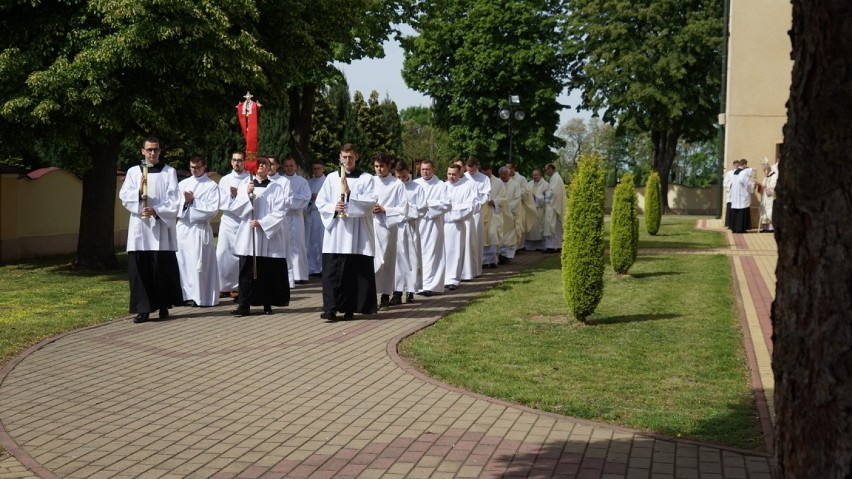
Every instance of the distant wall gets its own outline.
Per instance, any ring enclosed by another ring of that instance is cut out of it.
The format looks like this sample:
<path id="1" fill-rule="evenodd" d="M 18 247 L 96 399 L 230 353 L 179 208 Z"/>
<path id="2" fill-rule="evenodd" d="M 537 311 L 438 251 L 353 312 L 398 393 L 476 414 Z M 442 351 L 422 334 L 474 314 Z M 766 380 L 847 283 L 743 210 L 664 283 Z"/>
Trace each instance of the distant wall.
<path id="1" fill-rule="evenodd" d="M 708 188 L 692 188 L 670 184 L 668 192 L 668 203 L 673 212 L 677 214 L 700 215 L 719 215 L 718 198 L 718 186 L 714 185 Z M 638 203 L 639 212 L 644 214 L 645 191 L 645 187 L 637 187 Z M 614 188 L 607 188 L 606 196 L 606 209 L 607 213 L 611 212 Z"/>
<path id="2" fill-rule="evenodd" d="M 43 168 L 24 175 L 14 174 L 0 174 L 0 261 L 6 262 L 37 257 L 72 253 L 76 252 L 82 196 L 82 181 L 75 176 L 59 168 Z M 125 178 L 119 175 L 116 179 L 116 191 L 114 213 L 114 239 L 117 250 L 126 246 L 127 226 L 130 214 L 120 203 L 118 193 Z M 214 220 L 214 230 L 218 229 L 218 215 Z M 218 181 L 219 175 L 214 173 L 213 179 Z"/>

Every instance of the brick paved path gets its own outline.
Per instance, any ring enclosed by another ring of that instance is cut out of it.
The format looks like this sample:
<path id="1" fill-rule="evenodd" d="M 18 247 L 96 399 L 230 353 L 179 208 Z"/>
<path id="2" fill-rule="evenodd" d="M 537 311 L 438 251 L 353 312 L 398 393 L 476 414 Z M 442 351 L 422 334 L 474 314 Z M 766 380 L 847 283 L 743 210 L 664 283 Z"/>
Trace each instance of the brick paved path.
<path id="1" fill-rule="evenodd" d="M 451 294 L 422 299 L 372 317 L 331 324 L 318 320 L 320 297 L 317 281 L 294 290 L 291 306 L 271 316 L 231 317 L 230 304 L 212 308 L 177 308 L 174 320 L 137 325 L 125 319 L 66 334 L 22 354 L 0 372 L 0 445 L 13 454 L 0 459 L 0 478 L 151 478 L 402 477 L 671 478 L 771 478 L 769 455 L 661 437 L 540 412 L 462 391 L 424 377 L 400 361 L 394 349 L 401 338 L 431 323 L 517 271 L 541 259 L 541 254 L 526 253 L 510 266 L 490 271 Z"/>

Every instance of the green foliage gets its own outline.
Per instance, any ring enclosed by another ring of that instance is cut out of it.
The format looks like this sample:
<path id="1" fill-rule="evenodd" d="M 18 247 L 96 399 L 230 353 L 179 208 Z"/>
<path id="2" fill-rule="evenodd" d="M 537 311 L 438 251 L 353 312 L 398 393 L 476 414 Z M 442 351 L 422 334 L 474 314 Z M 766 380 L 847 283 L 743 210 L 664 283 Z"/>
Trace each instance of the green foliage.
<path id="1" fill-rule="evenodd" d="M 435 162 L 436 171 L 446 171 L 446 167 L 453 159 L 454 153 L 450 146 L 451 141 L 447 132 L 432 123 L 432 108 L 419 106 L 405 108 L 399 113 L 402 121 L 402 158 L 412 164 L 419 160 L 429 159 Z"/>
<path id="2" fill-rule="evenodd" d="M 620 182 L 614 191 L 611 218 L 610 247 L 610 262 L 614 271 L 619 274 L 627 274 L 630 268 L 634 264 L 638 252 L 639 226 L 638 215 L 638 199 L 633 176 L 627 172 L 622 177 Z"/>
<path id="3" fill-rule="evenodd" d="M 687 0 L 656 0 L 652 2 L 628 2 L 624 0 L 573 0 L 564 33 L 564 48 L 569 60 L 570 87 L 582 92 L 581 108 L 602 113 L 603 121 L 618 125 L 619 129 L 649 133 L 653 149 L 653 169 L 661 174 L 664 200 L 679 138 L 683 138 L 690 142 L 704 140 L 714 136 L 721 87 L 722 0 L 695 2 Z"/>
<path id="4" fill-rule="evenodd" d="M 410 87 L 430 95 L 434 100 L 435 116 L 434 125 L 449 132 L 453 148 L 463 156 L 474 155 L 485 163 L 503 163 L 508 156 L 509 142 L 507 123 L 498 117 L 499 108 L 506 103 L 509 95 L 518 95 L 527 117 L 522 121 L 514 122 L 514 158 L 526 172 L 525 164 L 539 166 L 553 158 L 552 148 L 558 146 L 552 133 L 558 121 L 559 104 L 555 100 L 564 87 L 566 70 L 563 56 L 558 48 L 561 40 L 560 23 L 564 12 L 562 2 L 531 0 L 508 2 L 447 0 L 442 2 L 417 2 L 415 15 L 410 23 L 419 34 L 402 38 L 402 43 L 406 56 L 403 68 L 403 78 Z"/>
<path id="5" fill-rule="evenodd" d="M 650 173 L 645 189 L 644 210 L 645 223 L 647 231 L 650 235 L 656 235 L 660 229 L 662 214 L 662 204 L 660 180 L 659 174 L 655 171 Z"/>
<path id="6" fill-rule="evenodd" d="M 600 167 L 601 157 L 593 155 L 582 155 L 578 164 L 578 168 L 570 183 L 564 231 L 564 237 L 562 253 L 562 271 L 564 295 L 565 301 L 574 317 L 583 322 L 594 312 L 603 295 L 604 252 L 603 229 L 605 206 L 604 172 Z"/>
<path id="7" fill-rule="evenodd" d="M 277 158 L 280 163 L 289 152 L 289 147 L 288 143 L 290 138 L 289 126 L 289 111 L 286 102 L 283 108 L 263 108 L 259 109 L 258 146 L 259 154 L 269 156 Z"/>

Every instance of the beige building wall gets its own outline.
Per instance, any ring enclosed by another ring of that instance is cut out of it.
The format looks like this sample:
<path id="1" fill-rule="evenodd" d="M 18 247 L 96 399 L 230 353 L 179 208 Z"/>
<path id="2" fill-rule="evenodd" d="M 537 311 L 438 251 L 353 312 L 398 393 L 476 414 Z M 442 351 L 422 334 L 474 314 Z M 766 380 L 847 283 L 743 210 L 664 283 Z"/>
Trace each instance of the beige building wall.
<path id="1" fill-rule="evenodd" d="M 25 175 L 11 174 L 0 175 L 0 261 L 6 262 L 38 257 L 72 253 L 76 252 L 82 196 L 82 182 L 74 175 L 58 168 L 44 168 Z M 117 195 L 125 178 L 121 176 L 116 178 L 116 192 L 114 208 L 114 236 L 116 248 L 120 250 L 126 246 L 127 228 L 130 214 L 122 205 Z M 212 222 L 214 232 L 218 231 L 218 214 Z M 209 175 L 217 183 L 221 176 L 216 173 Z"/>
<path id="2" fill-rule="evenodd" d="M 788 0 L 729 0 L 730 12 L 727 75 L 727 89 L 725 121 L 725 142 L 724 147 L 727 170 L 735 159 L 746 158 L 750 166 L 755 169 L 757 182 L 762 181 L 763 173 L 760 167 L 761 160 L 766 157 L 771 165 L 775 163 L 776 147 L 782 140 L 782 131 L 787 118 L 786 102 L 788 98 L 793 64 L 790 55 L 792 46 L 788 34 L 792 20 L 792 8 Z"/>

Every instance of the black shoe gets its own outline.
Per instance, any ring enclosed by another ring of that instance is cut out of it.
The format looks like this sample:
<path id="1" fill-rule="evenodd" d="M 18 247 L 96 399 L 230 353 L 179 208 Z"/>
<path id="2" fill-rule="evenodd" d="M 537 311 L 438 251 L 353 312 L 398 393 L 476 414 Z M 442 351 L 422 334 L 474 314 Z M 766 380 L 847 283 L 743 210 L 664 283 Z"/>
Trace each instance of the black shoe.
<path id="1" fill-rule="evenodd" d="M 507 256 L 499 255 L 498 258 L 498 264 L 503 265 L 508 263 L 509 262 L 509 258 L 505 257 Z"/>
<path id="2" fill-rule="evenodd" d="M 354 313 L 352 312 L 348 312 L 344 314 L 343 319 L 346 320 L 350 320 L 354 318 Z"/>
<path id="3" fill-rule="evenodd" d="M 384 308 L 390 307 L 390 303 L 389 299 L 391 297 L 387 294 L 382 294 L 380 300 L 379 309 Z"/>
<path id="4" fill-rule="evenodd" d="M 458 287 L 457 285 L 449 284 L 451 285 L 447 285 L 446 288 L 447 289 L 451 291 L 453 291 L 457 289 Z"/>
<path id="5" fill-rule="evenodd" d="M 429 290 L 425 290 L 418 293 L 419 294 L 426 297 L 430 297 L 434 295 L 434 292 Z"/>
<path id="6" fill-rule="evenodd" d="M 409 292 L 406 297 L 406 302 L 409 303 L 413 302 L 414 300 L 414 293 Z"/>
<path id="7" fill-rule="evenodd" d="M 339 320 L 338 319 L 335 312 L 333 311 L 323 311 L 320 316 L 321 319 L 325 319 L 331 322 Z"/>
<path id="8" fill-rule="evenodd" d="M 136 323 L 143 323 L 149 320 L 149 313 L 140 313 L 134 318 L 133 322 Z"/>
<path id="9" fill-rule="evenodd" d="M 400 292 L 394 292 L 393 295 L 388 304 L 390 306 L 400 305 L 402 302 L 402 293 Z"/>
<path id="10" fill-rule="evenodd" d="M 184 305 L 190 307 L 198 307 L 198 304 L 193 300 L 189 300 L 185 302 Z"/>
<path id="11" fill-rule="evenodd" d="M 272 307 L 269 305 L 265 305 L 263 308 L 263 314 L 269 315 L 273 313 L 272 311 Z"/>
<path id="12" fill-rule="evenodd" d="M 296 279 L 295 284 L 303 285 L 308 283 L 308 281 L 306 280 L 297 280 Z"/>
<path id="13" fill-rule="evenodd" d="M 161 308 L 159 311 L 159 319 L 169 319 L 169 312 L 167 308 Z"/>
<path id="14" fill-rule="evenodd" d="M 244 307 L 238 306 L 237 308 L 231 311 L 231 314 L 235 316 L 246 316 L 250 315 L 250 308 L 248 307 Z"/>

